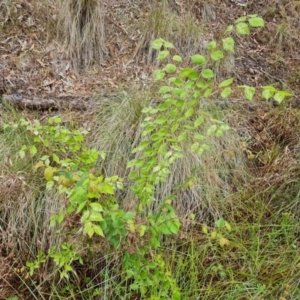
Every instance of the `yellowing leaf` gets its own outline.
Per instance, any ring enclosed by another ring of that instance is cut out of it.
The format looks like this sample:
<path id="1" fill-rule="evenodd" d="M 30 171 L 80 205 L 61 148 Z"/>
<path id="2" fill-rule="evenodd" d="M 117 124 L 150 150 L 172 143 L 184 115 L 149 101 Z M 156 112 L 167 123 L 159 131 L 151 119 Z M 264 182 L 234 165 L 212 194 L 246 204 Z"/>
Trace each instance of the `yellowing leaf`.
<path id="1" fill-rule="evenodd" d="M 53 175 L 56 171 L 57 173 L 57 168 L 49 167 L 47 167 L 44 172 L 44 176 L 47 181 L 51 181 L 53 179 Z"/>
<path id="2" fill-rule="evenodd" d="M 230 224 L 226 221 L 225 222 L 225 226 L 228 231 L 232 231 L 230 230 L 232 229 Z"/>
<path id="3" fill-rule="evenodd" d="M 33 171 L 36 172 L 39 167 L 41 167 L 45 166 L 43 162 L 44 161 L 40 161 L 33 167 Z"/>
<path id="4" fill-rule="evenodd" d="M 73 180 L 69 180 L 69 179 L 62 175 L 62 176 L 59 177 L 58 181 L 62 186 L 67 187 L 71 186 L 74 182 Z"/>
<path id="5" fill-rule="evenodd" d="M 223 238 L 221 238 L 219 243 L 221 247 L 228 246 L 230 246 L 230 241 L 228 239 L 221 237 Z"/>
<path id="6" fill-rule="evenodd" d="M 214 230 L 211 234 L 211 239 L 215 239 L 217 236 L 217 232 L 215 231 Z"/>

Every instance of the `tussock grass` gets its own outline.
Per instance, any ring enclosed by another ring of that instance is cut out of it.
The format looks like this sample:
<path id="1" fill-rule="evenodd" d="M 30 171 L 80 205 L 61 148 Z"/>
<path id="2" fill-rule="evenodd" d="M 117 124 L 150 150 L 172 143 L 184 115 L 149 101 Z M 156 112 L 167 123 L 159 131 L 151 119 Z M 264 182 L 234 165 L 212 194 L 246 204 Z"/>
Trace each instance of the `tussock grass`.
<path id="1" fill-rule="evenodd" d="M 106 52 L 105 44 L 104 17 L 104 5 L 103 1 L 83 0 L 78 0 L 74 1 L 70 0 L 59 1 L 60 20 L 59 24 L 59 37 L 66 45 L 68 54 L 73 66 L 77 69 L 86 67 L 94 63 L 102 63 Z"/>
<path id="2" fill-rule="evenodd" d="M 189 145 L 194 142 L 189 138 L 183 146 L 186 154 L 184 158 L 176 162 L 166 183 L 158 187 L 156 192 L 157 204 L 170 194 L 174 196 L 174 203 L 183 225 L 179 239 L 167 239 L 164 244 L 165 261 L 174 275 L 181 290 L 183 299 L 277 299 L 284 298 L 297 299 L 300 287 L 298 279 L 300 275 L 299 246 L 299 221 L 297 210 L 300 196 L 295 191 L 299 186 L 297 170 L 292 177 L 288 177 L 288 172 L 293 169 L 284 170 L 285 182 L 279 189 L 271 190 L 261 178 L 254 177 L 255 172 L 272 172 L 276 160 L 283 155 L 281 146 L 276 152 L 272 143 L 261 144 L 249 143 L 249 149 L 257 151 L 257 160 L 248 160 L 241 146 L 241 139 L 233 127 L 219 139 L 211 137 L 205 142 L 210 145 L 210 150 L 200 157 L 190 154 Z M 54 191 L 45 191 L 45 183 L 41 176 L 31 172 L 36 160 L 21 160 L 16 156 L 23 144 L 33 143 L 24 131 L 17 130 L 3 130 L 0 135 L 0 164 L 2 172 L 0 179 L 1 190 L 7 192 L 0 202 L 1 253 L 10 267 L 6 277 L 11 286 L 21 285 L 30 299 L 98 299 L 101 294 L 101 299 L 132 299 L 133 295 L 129 291 L 127 282 L 123 281 L 120 256 L 117 252 L 109 254 L 109 247 L 100 239 L 91 244 L 71 230 L 78 222 L 77 217 L 67 218 L 65 229 L 49 227 L 50 217 L 65 207 L 66 199 Z M 140 141 L 142 113 L 142 108 L 150 104 L 154 106 L 152 86 L 147 90 L 134 88 L 118 92 L 102 100 L 99 110 L 91 120 L 93 127 L 87 141 L 88 147 L 94 147 L 107 153 L 105 161 L 98 162 L 96 168 L 101 169 L 106 176 L 119 175 L 125 179 L 125 189 L 117 196 L 122 206 L 132 209 L 135 204 L 135 199 L 130 190 L 131 182 L 127 180 L 128 171 L 125 164 L 137 154 L 132 155 L 131 151 Z M 76 274 L 71 275 L 69 280 L 60 280 L 53 263 L 49 261 L 31 278 L 25 279 L 26 273 L 20 275 L 15 270 L 36 257 L 38 250 L 46 251 L 53 245 L 60 246 L 67 235 L 86 262 L 83 266 L 75 264 Z M 265 118 L 265 131 L 271 141 L 277 136 L 277 144 L 288 146 L 294 151 L 300 148 L 297 137 L 286 139 L 280 137 L 289 137 L 289 131 L 299 118 L 297 114 L 289 115 L 289 122 L 286 121 L 288 112 L 278 111 Z M 232 232 L 222 232 L 231 244 L 229 248 L 219 246 L 218 240 L 213 240 L 200 229 L 204 223 L 208 225 L 210 232 L 215 229 L 215 220 L 222 217 L 232 225 Z M 232 112 L 213 105 L 198 108 L 207 109 L 217 118 L 226 121 L 230 118 Z M 1 114 L 1 123 L 10 121 L 17 122 L 20 118 L 19 113 L 11 111 Z M 271 150 L 278 156 L 264 161 L 264 153 L 258 153 L 260 149 Z M 255 128 L 249 126 L 248 133 L 255 137 Z M 195 223 L 191 222 L 189 215 L 195 213 Z M 264 168 L 256 164 L 265 161 Z M 11 289 L 10 295 L 19 294 Z M 246 122 L 250 115 L 241 118 Z M 282 166 L 289 160 L 281 160 Z"/>
<path id="3" fill-rule="evenodd" d="M 154 59 L 153 49 L 150 47 L 152 41 L 157 38 L 162 38 L 168 41 L 172 41 L 181 56 L 187 57 L 196 53 L 203 52 L 205 45 L 205 35 L 204 26 L 197 24 L 191 13 L 187 12 L 183 15 L 179 15 L 172 7 L 168 1 L 153 1 L 149 4 L 150 8 L 145 19 L 143 17 L 142 22 L 136 23 L 136 30 L 141 31 L 142 35 L 136 52 L 135 53 L 135 58 L 139 59 L 143 54 L 148 52 L 147 61 L 148 63 L 152 63 Z"/>
<path id="4" fill-rule="evenodd" d="M 177 161 L 172 168 L 171 173 L 167 182 L 158 186 L 156 190 L 156 196 L 157 202 L 153 208 L 167 197 L 174 196 L 178 213 L 184 218 L 191 213 L 197 214 L 199 219 L 206 219 L 215 220 L 224 215 L 224 208 L 234 206 L 231 202 L 233 185 L 237 191 L 242 185 L 246 185 L 249 175 L 246 168 L 244 155 L 240 149 L 240 139 L 234 130 L 228 130 L 222 138 L 210 137 L 205 141 L 211 148 L 201 157 L 190 153 L 190 146 L 196 141 L 191 139 L 182 144 L 185 154 L 184 158 Z M 99 167 L 109 176 L 116 174 L 126 178 L 130 170 L 126 169 L 126 165 L 129 160 L 139 157 L 139 154 L 131 154 L 132 150 L 136 147 L 141 139 L 141 131 L 139 125 L 143 118 L 142 107 L 151 104 L 151 93 L 147 91 L 140 91 L 134 92 L 128 91 L 128 95 L 102 101 L 98 116 L 95 121 L 95 128 L 91 142 L 92 146 L 107 153 L 106 159 Z M 122 201 L 126 203 L 131 207 L 135 197 L 131 192 L 131 182 L 126 180 L 125 190 L 122 194 Z M 215 117 L 226 121 L 226 112 L 212 106 L 211 109 Z M 205 134 L 211 124 L 207 123 L 198 133 Z M 188 182 L 192 182 L 192 187 L 187 187 Z"/>

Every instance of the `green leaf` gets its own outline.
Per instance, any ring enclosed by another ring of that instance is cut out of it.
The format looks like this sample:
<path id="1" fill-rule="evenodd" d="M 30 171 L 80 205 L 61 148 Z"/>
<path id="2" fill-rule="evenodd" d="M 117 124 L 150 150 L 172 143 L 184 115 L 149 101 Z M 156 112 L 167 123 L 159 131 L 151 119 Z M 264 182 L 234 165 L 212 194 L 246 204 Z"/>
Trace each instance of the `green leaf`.
<path id="1" fill-rule="evenodd" d="M 164 41 L 164 47 L 167 48 L 174 48 L 174 47 L 173 43 L 166 41 Z"/>
<path id="2" fill-rule="evenodd" d="M 196 133 L 195 135 L 194 133 L 194 138 L 201 141 L 202 140 L 205 138 L 203 135 Z"/>
<path id="3" fill-rule="evenodd" d="M 253 97 L 255 93 L 255 88 L 253 87 L 248 86 L 244 85 L 245 86 L 238 86 L 244 89 L 244 94 L 247 100 L 252 101 Z"/>
<path id="4" fill-rule="evenodd" d="M 60 161 L 59 157 L 54 153 L 53 152 L 52 157 L 53 161 L 57 163 L 61 162 Z"/>
<path id="5" fill-rule="evenodd" d="M 194 112 L 194 110 L 195 109 L 191 108 L 187 110 L 185 114 L 186 119 L 187 118 L 192 116 Z"/>
<path id="6" fill-rule="evenodd" d="M 139 285 L 136 283 L 134 283 L 130 285 L 130 289 L 135 291 L 136 290 L 140 289 L 139 288 Z"/>
<path id="7" fill-rule="evenodd" d="M 182 60 L 181 56 L 177 55 L 174 55 L 172 59 L 174 60 L 172 61 L 181 62 L 182 62 Z"/>
<path id="8" fill-rule="evenodd" d="M 178 129 L 179 125 L 180 124 L 176 123 L 172 126 L 171 131 L 172 133 L 176 131 Z"/>
<path id="9" fill-rule="evenodd" d="M 163 115 L 154 120 L 155 125 L 156 124 L 161 124 L 159 125 L 166 123 L 167 119 L 167 117 Z"/>
<path id="10" fill-rule="evenodd" d="M 206 58 L 204 56 L 197 54 L 196 55 L 192 55 L 191 58 L 191 59 L 193 63 L 198 65 L 202 65 L 206 63 Z"/>
<path id="11" fill-rule="evenodd" d="M 220 228 L 224 227 L 225 223 L 225 220 L 222 218 L 216 221 L 216 225 L 219 229 Z"/>
<path id="12" fill-rule="evenodd" d="M 32 145 L 29 149 L 30 152 L 33 157 L 37 152 L 37 147 L 36 149 L 35 145 Z"/>
<path id="13" fill-rule="evenodd" d="M 274 94 L 276 92 L 266 89 L 264 91 L 263 89 L 262 95 L 265 100 L 269 100 Z"/>
<path id="14" fill-rule="evenodd" d="M 89 216 L 89 220 L 93 222 L 99 222 L 103 221 L 103 217 L 102 216 L 99 212 L 91 211 L 90 215 Z"/>
<path id="15" fill-rule="evenodd" d="M 157 50 L 161 49 L 162 46 L 164 41 L 162 40 L 164 39 L 157 39 L 152 42 L 152 47 L 153 49 L 157 49 Z"/>
<path id="16" fill-rule="evenodd" d="M 180 228 L 180 222 L 178 220 L 174 220 L 171 222 L 169 222 L 169 228 L 172 234 L 177 234 Z M 174 222 L 177 221 L 179 222 Z"/>
<path id="17" fill-rule="evenodd" d="M 248 20 L 249 24 L 253 27 L 264 27 L 264 20 L 262 18 L 258 17 L 253 17 Z"/>
<path id="18" fill-rule="evenodd" d="M 124 216 L 123 217 L 124 220 L 131 220 L 135 217 L 136 213 L 134 212 L 126 212 Z"/>
<path id="19" fill-rule="evenodd" d="M 168 64 L 162 69 L 168 73 L 174 73 L 176 70 L 176 66 L 173 64 Z"/>
<path id="20" fill-rule="evenodd" d="M 230 52 L 235 53 L 234 49 L 235 43 L 233 38 L 229 37 L 222 39 L 222 43 L 223 49 Z"/>
<path id="21" fill-rule="evenodd" d="M 196 84 L 198 88 L 199 88 L 203 89 L 205 86 L 205 82 L 201 81 L 198 81 Z"/>
<path id="22" fill-rule="evenodd" d="M 211 54 L 211 58 L 216 61 L 220 60 L 220 59 L 224 58 L 224 55 L 222 51 L 221 50 L 217 50 L 212 53 Z"/>
<path id="23" fill-rule="evenodd" d="M 96 203 L 96 202 L 94 203 L 90 203 L 90 207 L 91 207 L 93 211 L 99 212 L 103 212 L 104 211 L 101 204 L 100 203 Z"/>
<path id="24" fill-rule="evenodd" d="M 207 45 L 206 49 L 209 51 L 210 51 L 216 48 L 217 43 L 215 42 L 217 41 L 212 41 Z"/>
<path id="25" fill-rule="evenodd" d="M 184 140 L 185 138 L 186 140 L 187 134 L 188 133 L 184 132 L 182 133 L 178 136 L 177 141 L 180 142 Z"/>
<path id="26" fill-rule="evenodd" d="M 229 86 L 233 82 L 234 78 L 230 78 L 230 79 L 225 80 L 220 83 L 218 87 L 220 88 Z"/>
<path id="27" fill-rule="evenodd" d="M 209 96 L 212 94 L 213 90 L 212 89 L 208 89 L 204 92 L 204 96 L 203 94 L 204 98 L 210 97 Z"/>
<path id="28" fill-rule="evenodd" d="M 208 137 L 209 136 L 213 135 L 216 131 L 217 129 L 217 125 L 213 124 L 215 125 L 212 125 L 208 128 L 207 133 Z"/>
<path id="29" fill-rule="evenodd" d="M 199 148 L 199 143 L 197 142 L 193 144 L 192 144 L 190 148 L 191 153 L 192 152 L 196 152 Z"/>
<path id="30" fill-rule="evenodd" d="M 231 32 L 233 29 L 233 25 L 229 25 L 226 29 L 225 32 Z"/>
<path id="31" fill-rule="evenodd" d="M 158 60 L 163 60 L 169 56 L 169 51 L 167 50 L 162 50 L 164 51 L 160 51 L 158 55 Z"/>
<path id="32" fill-rule="evenodd" d="M 113 195 L 114 193 L 113 186 L 107 183 L 107 184 L 100 185 L 99 188 L 99 192 L 103 193 L 104 194 L 108 194 Z"/>
<path id="33" fill-rule="evenodd" d="M 232 89 L 230 87 L 226 87 L 221 93 L 221 97 L 223 98 L 227 98 L 232 92 Z"/>
<path id="34" fill-rule="evenodd" d="M 203 123 L 204 121 L 204 120 L 203 116 L 201 116 L 197 118 L 194 123 L 194 126 L 197 127 Z"/>
<path id="35" fill-rule="evenodd" d="M 249 28 L 247 24 L 242 22 L 243 23 L 239 23 L 236 25 L 236 29 L 237 33 L 241 34 L 242 35 L 249 35 L 250 31 L 249 32 Z"/>
<path id="36" fill-rule="evenodd" d="M 183 68 L 185 69 L 181 70 L 180 75 L 181 76 L 184 78 L 188 78 L 189 79 L 194 80 L 198 79 L 199 75 L 196 71 L 190 68 Z"/>
<path id="37" fill-rule="evenodd" d="M 245 22 L 247 18 L 247 16 L 241 16 L 243 17 L 239 17 L 235 22 L 236 24 L 241 22 Z"/>
<path id="38" fill-rule="evenodd" d="M 168 79 L 170 83 L 172 83 L 178 87 L 182 85 L 182 80 L 180 78 L 174 77 L 172 77 Z"/>
<path id="39" fill-rule="evenodd" d="M 286 97 L 292 96 L 293 95 L 288 92 L 284 91 L 279 91 L 277 92 L 276 92 L 274 96 L 274 100 L 276 101 L 280 104 L 284 99 Z"/>
<path id="40" fill-rule="evenodd" d="M 172 90 L 172 88 L 168 86 L 163 86 L 159 89 L 158 93 L 160 94 L 164 94 L 167 93 Z"/>
<path id="41" fill-rule="evenodd" d="M 21 159 L 22 157 L 22 160 L 25 156 L 25 151 L 21 150 L 18 152 L 18 153 Z"/>
<path id="42" fill-rule="evenodd" d="M 158 69 L 154 71 L 154 77 L 156 81 L 158 81 L 162 80 L 165 76 L 165 74 L 163 70 L 159 69 Z"/>
<path id="43" fill-rule="evenodd" d="M 206 69 L 201 72 L 202 77 L 206 79 L 213 78 L 215 76 L 213 71 L 210 69 Z"/>

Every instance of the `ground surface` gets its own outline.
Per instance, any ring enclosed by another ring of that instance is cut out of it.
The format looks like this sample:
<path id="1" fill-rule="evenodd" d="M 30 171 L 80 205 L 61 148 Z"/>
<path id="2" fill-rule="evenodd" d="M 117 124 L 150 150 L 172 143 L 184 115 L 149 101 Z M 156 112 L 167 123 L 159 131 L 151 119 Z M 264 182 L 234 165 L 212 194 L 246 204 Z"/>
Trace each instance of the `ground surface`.
<path id="1" fill-rule="evenodd" d="M 300 1 L 250 1 L 245 7 L 242 0 L 230 1 L 212 0 L 208 1 L 194 0 L 179 1 L 171 0 L 162 8 L 160 1 L 129 0 L 104 2 L 105 14 L 105 47 L 104 59 L 100 64 L 96 62 L 82 69 L 74 69 L 66 46 L 57 36 L 55 26 L 59 12 L 57 1 L 49 0 L 45 8 L 39 1 L 16 0 L 12 2 L 0 1 L 0 95 L 14 95 L 19 94 L 26 99 L 34 99 L 35 103 L 47 99 L 63 100 L 90 99 L 100 99 L 131 88 L 142 89 L 151 81 L 152 71 L 156 67 L 155 56 L 151 51 L 150 44 L 153 39 L 161 37 L 173 42 L 179 54 L 188 56 L 203 51 L 203 41 L 221 38 L 225 28 L 242 15 L 257 14 L 265 19 L 265 28 L 252 30 L 250 35 L 245 37 L 234 36 L 236 43 L 236 54 L 230 59 L 230 64 L 217 66 L 219 78 L 236 77 L 236 85 L 248 84 L 256 87 L 270 84 L 293 93 L 293 97 L 280 107 L 274 107 L 273 103 L 246 104 L 241 93 L 233 93 L 233 100 L 242 102 L 233 105 L 232 113 L 228 118 L 233 128 L 238 132 L 242 139 L 249 139 L 249 143 L 241 143 L 241 147 L 248 160 L 249 169 L 255 178 L 246 188 L 252 191 L 263 191 L 267 202 L 277 200 L 276 195 L 298 196 L 296 181 L 299 173 L 299 142 L 300 52 Z M 3 285 L 7 287 L 16 282 L 13 290 L 14 294 L 21 283 L 9 267 L 14 258 L 2 250 L 0 277 L 6 278 Z M 180 27 L 181 23 L 186 25 L 189 18 L 198 26 L 188 29 Z M 152 24 L 157 16 L 165 21 L 157 28 Z M 41 118 L 49 112 L 40 112 L 37 104 L 38 113 L 33 115 Z M 14 197 L 12 190 L 7 188 L 5 197 Z M 266 220 L 272 212 L 272 203 L 265 214 Z M 82 120 L 90 118 L 90 110 L 85 114 L 81 114 Z M 254 216 L 245 214 L 240 217 L 245 218 L 251 222 Z M 21 111 L 26 116 L 33 117 L 31 110 Z M 0 237 L 3 241 L 9 238 L 2 232 Z M 168 12 L 169 16 L 159 15 L 159 11 Z M 283 280 L 284 275 L 283 271 L 277 275 Z M 295 206 L 295 211 L 299 210 L 299 206 Z M 240 221 L 237 215 L 236 222 Z"/>

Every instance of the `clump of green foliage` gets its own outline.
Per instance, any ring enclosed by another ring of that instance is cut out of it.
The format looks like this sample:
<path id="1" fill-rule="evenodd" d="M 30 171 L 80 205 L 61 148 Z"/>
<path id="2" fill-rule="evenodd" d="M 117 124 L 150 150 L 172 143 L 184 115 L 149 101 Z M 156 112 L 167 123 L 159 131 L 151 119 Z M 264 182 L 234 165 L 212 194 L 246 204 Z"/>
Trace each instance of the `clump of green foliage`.
<path id="1" fill-rule="evenodd" d="M 113 250 L 121 252 L 124 281 L 129 282 L 129 295 L 138 292 L 144 299 L 180 299 L 180 290 L 169 266 L 163 261 L 162 242 L 164 237 L 180 233 L 181 223 L 172 204 L 171 195 L 160 202 L 155 212 L 151 208 L 157 201 L 155 194 L 156 187 L 166 182 L 175 161 L 183 157 L 183 144 L 190 139 L 196 140 L 190 147 L 190 152 L 196 155 L 201 155 L 211 147 L 207 141 L 208 136 L 220 137 L 230 127 L 220 120 L 213 118 L 210 113 L 198 109 L 199 99 L 208 99 L 217 94 L 226 99 L 232 92 L 231 86 L 234 79 L 230 78 L 216 84 L 215 75 L 210 65 L 215 62 L 226 58 L 226 52 L 234 52 L 234 41 L 230 34 L 234 29 L 240 34 L 249 34 L 249 27 L 263 27 L 263 20 L 255 15 L 239 18 L 234 26 L 229 26 L 225 32 L 225 36 L 220 43 L 213 41 L 207 45 L 208 57 L 198 54 L 190 56 L 192 67 L 182 67 L 183 58 L 175 54 L 171 57 L 173 44 L 162 39 L 155 40 L 151 46 L 158 51 L 158 61 L 169 60 L 162 68 L 155 70 L 154 76 L 160 87 L 157 93 L 158 102 L 156 106 L 151 105 L 143 109 L 142 136 L 140 143 L 132 152 L 139 154 L 139 158 L 129 161 L 127 166 L 130 170 L 130 178 L 134 183 L 132 189 L 137 199 L 137 206 L 127 211 L 120 206 L 119 201 L 115 196 L 116 191 L 123 188 L 123 179 L 116 175 L 107 177 L 93 169 L 96 162 L 106 154 L 84 146 L 84 131 L 66 129 L 59 117 L 50 117 L 46 126 L 37 121 L 33 123 L 22 119 L 19 124 L 9 124 L 4 128 L 17 127 L 24 128 L 33 138 L 33 144 L 23 146 L 19 153 L 20 158 L 25 158 L 28 154 L 34 157 L 40 152 L 45 153 L 34 166 L 34 171 L 38 173 L 42 169 L 47 182 L 46 189 L 56 189 L 67 198 L 66 208 L 52 216 L 50 225 L 63 230 L 64 222 L 69 215 L 79 216 L 80 222 L 76 230 L 86 239 L 92 242 L 94 238 L 105 239 Z M 61 280 L 70 280 L 70 273 L 76 274 L 73 265 L 74 261 L 83 264 L 83 259 L 77 249 L 66 239 L 62 244 L 53 246 L 45 253 L 39 251 L 36 260 L 26 262 L 31 276 L 48 260 L 53 260 L 60 274 Z M 231 226 L 223 219 L 219 219 L 216 225 L 217 229 L 211 233 L 210 238 L 219 240 L 219 246 L 230 247 L 230 240 L 223 236 L 224 230 L 231 231 Z M 262 96 L 267 99 L 273 96 L 276 101 L 281 102 L 289 93 L 268 86 L 263 88 Z M 242 86 L 247 99 L 252 100 L 255 91 L 254 87 Z M 205 133 L 199 135 L 199 129 L 206 121 L 212 124 Z M 208 234 L 208 228 L 203 225 L 203 233 Z"/>

